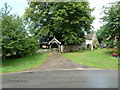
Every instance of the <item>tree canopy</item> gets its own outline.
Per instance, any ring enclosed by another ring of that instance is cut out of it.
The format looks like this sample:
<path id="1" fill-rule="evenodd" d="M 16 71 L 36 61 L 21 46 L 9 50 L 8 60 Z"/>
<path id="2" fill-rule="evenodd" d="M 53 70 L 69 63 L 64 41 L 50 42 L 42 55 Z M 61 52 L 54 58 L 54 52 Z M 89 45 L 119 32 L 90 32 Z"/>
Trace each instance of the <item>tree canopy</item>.
<path id="1" fill-rule="evenodd" d="M 120 28 L 119 30 L 120 26 L 120 1 L 117 2 L 111 3 L 110 2 L 109 6 L 103 8 L 104 12 L 103 11 L 104 15 L 104 18 L 103 16 L 102 20 L 104 24 L 100 29 L 101 30 L 98 30 L 97 34 L 100 40 L 101 38 L 105 44 L 106 43 L 108 46 L 113 47 L 117 45 L 118 45 L 118 43 L 120 40 Z"/>
<path id="2" fill-rule="evenodd" d="M 50 39 L 50 37 L 56 36 L 56 38 L 62 42 L 62 43 L 66 45 L 71 44 L 82 44 L 80 43 L 84 42 L 84 32 L 89 32 L 91 28 L 91 25 L 94 19 L 95 18 L 91 16 L 91 13 L 93 9 L 90 9 L 89 4 L 88 2 L 48 2 L 31 2 L 28 8 L 26 8 L 26 13 L 25 11 L 24 17 L 29 23 L 30 21 L 29 25 L 32 25 L 33 29 L 30 29 L 30 33 L 39 37 L 42 42 L 49 41 Z"/>

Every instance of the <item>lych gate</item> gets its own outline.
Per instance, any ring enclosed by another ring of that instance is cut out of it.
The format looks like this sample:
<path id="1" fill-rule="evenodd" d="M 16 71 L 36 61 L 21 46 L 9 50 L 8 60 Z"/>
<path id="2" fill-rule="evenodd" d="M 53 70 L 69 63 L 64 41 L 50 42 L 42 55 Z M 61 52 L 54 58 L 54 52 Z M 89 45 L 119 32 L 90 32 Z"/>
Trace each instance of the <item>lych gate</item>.
<path id="1" fill-rule="evenodd" d="M 51 49 L 53 45 L 57 45 L 60 52 L 61 50 L 61 42 L 59 41 L 54 37 L 48 44 L 49 44 L 49 48 Z"/>

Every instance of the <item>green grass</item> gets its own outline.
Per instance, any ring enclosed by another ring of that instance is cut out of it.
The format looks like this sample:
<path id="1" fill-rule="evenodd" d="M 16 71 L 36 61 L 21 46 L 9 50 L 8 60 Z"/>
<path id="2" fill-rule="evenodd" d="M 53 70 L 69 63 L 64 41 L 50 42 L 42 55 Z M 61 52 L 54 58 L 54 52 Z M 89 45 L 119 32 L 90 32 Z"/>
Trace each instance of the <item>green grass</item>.
<path id="1" fill-rule="evenodd" d="M 2 67 L 0 67 L 0 70 L 3 72 L 1 73 L 15 72 L 20 71 L 31 68 L 37 66 L 38 66 L 43 63 L 45 59 L 48 55 L 49 54 L 35 54 L 37 55 L 25 56 L 27 57 L 13 59 L 5 60 L 2 62 Z"/>
<path id="2" fill-rule="evenodd" d="M 118 69 L 118 58 L 113 57 L 111 56 L 113 52 L 111 49 L 107 49 L 105 48 L 103 49 L 99 49 L 91 51 L 80 51 L 76 52 L 66 53 L 62 54 L 64 57 L 70 60 L 71 60 L 76 63 L 92 67 L 97 68 L 112 69 Z"/>

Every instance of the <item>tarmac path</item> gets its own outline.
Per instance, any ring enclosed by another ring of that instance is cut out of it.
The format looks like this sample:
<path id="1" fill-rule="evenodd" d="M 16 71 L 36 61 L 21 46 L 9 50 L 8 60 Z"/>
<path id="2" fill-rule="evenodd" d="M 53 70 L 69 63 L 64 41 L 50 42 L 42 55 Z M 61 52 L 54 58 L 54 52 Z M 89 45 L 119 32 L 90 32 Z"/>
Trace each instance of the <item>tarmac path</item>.
<path id="1" fill-rule="evenodd" d="M 76 69 L 77 70 L 81 69 L 79 70 L 84 69 L 95 69 L 97 68 L 93 68 L 88 66 L 78 64 L 71 61 L 67 59 L 62 56 L 61 56 L 59 52 L 52 52 L 48 57 L 43 64 L 35 68 L 29 69 L 29 71 L 33 71 L 36 70 L 34 71 L 39 70 L 37 71 L 42 70 L 69 70 L 67 69 L 71 70 Z"/>

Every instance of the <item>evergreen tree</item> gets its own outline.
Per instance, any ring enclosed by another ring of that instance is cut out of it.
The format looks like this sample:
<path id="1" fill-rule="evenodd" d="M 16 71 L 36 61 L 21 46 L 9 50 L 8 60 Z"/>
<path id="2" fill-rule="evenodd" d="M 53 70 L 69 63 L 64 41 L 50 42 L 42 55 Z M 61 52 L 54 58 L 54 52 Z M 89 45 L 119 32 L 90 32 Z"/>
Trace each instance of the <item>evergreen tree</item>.
<path id="1" fill-rule="evenodd" d="M 4 60 L 7 57 L 14 57 L 12 56 L 18 57 L 22 57 L 26 55 L 34 53 L 37 49 L 37 47 L 38 49 L 37 44 L 34 38 L 35 37 L 32 37 L 28 36 L 27 30 L 25 28 L 26 24 L 23 19 L 16 15 L 11 15 L 10 12 L 12 9 L 10 8 L 11 7 L 6 4 L 8 3 L 5 3 L 5 7 L 4 8 L 3 7 L 1 11 L 2 13 L 2 19 L 1 17 L 2 21 L 2 56 Z"/>

